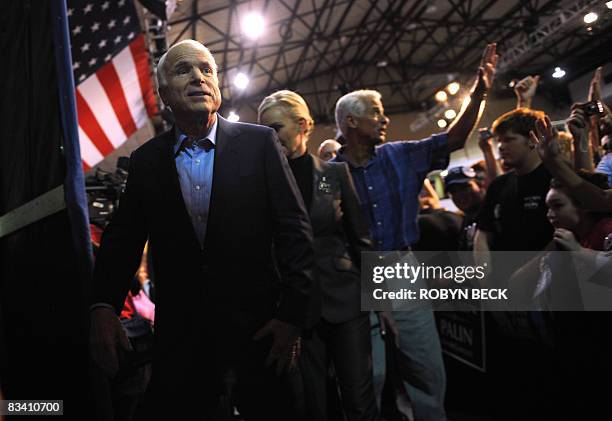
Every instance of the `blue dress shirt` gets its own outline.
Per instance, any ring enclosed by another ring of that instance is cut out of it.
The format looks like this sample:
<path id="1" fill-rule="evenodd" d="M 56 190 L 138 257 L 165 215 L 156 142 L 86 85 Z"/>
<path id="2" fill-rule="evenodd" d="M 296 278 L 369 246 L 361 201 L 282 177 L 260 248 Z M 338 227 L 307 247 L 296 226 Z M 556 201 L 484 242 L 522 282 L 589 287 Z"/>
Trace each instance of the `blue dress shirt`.
<path id="1" fill-rule="evenodd" d="M 417 217 L 419 205 L 418 196 L 423 186 L 424 179 L 431 170 L 447 168 L 449 157 L 446 132 L 420 141 L 400 141 L 385 143 L 376 147 L 372 159 L 363 167 L 356 166 L 348 160 L 342 147 L 333 161 L 348 162 L 349 166 L 361 204 L 363 212 L 369 222 L 370 230 L 375 250 L 384 251 L 403 250 L 415 243 L 419 239 Z"/>
<path id="2" fill-rule="evenodd" d="M 174 148 L 175 164 L 177 169 L 182 195 L 196 235 L 202 247 L 206 232 L 213 177 L 213 172 L 218 118 L 203 139 L 191 140 L 177 128 L 177 138 Z"/>

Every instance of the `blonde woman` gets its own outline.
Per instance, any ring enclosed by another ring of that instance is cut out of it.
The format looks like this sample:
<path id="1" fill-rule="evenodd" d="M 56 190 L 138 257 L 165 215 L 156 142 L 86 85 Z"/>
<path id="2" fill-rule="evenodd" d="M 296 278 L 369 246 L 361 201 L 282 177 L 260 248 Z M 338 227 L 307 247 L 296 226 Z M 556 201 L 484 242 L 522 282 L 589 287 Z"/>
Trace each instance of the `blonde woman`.
<path id="1" fill-rule="evenodd" d="M 320 298 L 312 309 L 314 317 L 321 317 L 311 334 L 305 337 L 299 365 L 304 381 L 305 398 L 309 417 L 318 421 L 327 419 L 326 380 L 329 362 L 333 361 L 338 379 L 343 407 L 348 420 L 379 420 L 372 381 L 370 327 L 368 314 L 360 311 L 360 252 L 370 250 L 371 244 L 366 223 L 362 216 L 357 194 L 346 164 L 330 163 L 323 161 L 307 152 L 308 138 L 315 126 L 304 98 L 294 92 L 283 89 L 265 98 L 259 106 L 258 115 L 259 123 L 275 129 L 309 213 L 314 234 L 315 266 L 315 277 L 319 287 Z"/>

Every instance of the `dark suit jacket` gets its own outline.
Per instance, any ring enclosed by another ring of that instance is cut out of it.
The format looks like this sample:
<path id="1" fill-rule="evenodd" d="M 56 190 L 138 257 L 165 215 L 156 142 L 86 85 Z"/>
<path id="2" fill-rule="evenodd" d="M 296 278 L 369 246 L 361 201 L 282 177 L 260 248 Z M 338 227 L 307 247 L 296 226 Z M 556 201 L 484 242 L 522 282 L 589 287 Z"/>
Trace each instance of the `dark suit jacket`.
<path id="1" fill-rule="evenodd" d="M 144 243 L 149 238 L 156 277 L 156 353 L 184 342 L 186 336 L 196 331 L 212 339 L 210 345 L 238 349 L 267 321 L 275 317 L 301 327 L 307 327 L 307 316 L 313 285 L 311 269 L 313 261 L 311 226 L 297 186 L 274 131 L 265 127 L 240 123 L 231 123 L 219 117 L 207 231 L 203 247 L 199 244 L 183 200 L 173 154 L 174 131 L 167 132 L 145 143 L 132 154 L 126 192 L 115 215 L 103 235 L 95 266 L 93 302 L 111 303 L 118 313 L 122 307 L 131 279 L 139 264 Z"/>
<path id="2" fill-rule="evenodd" d="M 363 216 L 356 191 L 346 163 L 330 163 L 313 156 L 313 186 L 312 203 L 309 212 L 314 233 L 315 273 L 319 288 L 317 292 L 321 295 L 321 300 L 313 300 L 315 316 L 319 312 L 323 318 L 333 323 L 339 323 L 351 320 L 360 315 L 361 284 L 360 279 L 361 251 L 371 251 L 371 243 L 367 224 Z M 318 302 L 321 307 L 316 309 Z"/>

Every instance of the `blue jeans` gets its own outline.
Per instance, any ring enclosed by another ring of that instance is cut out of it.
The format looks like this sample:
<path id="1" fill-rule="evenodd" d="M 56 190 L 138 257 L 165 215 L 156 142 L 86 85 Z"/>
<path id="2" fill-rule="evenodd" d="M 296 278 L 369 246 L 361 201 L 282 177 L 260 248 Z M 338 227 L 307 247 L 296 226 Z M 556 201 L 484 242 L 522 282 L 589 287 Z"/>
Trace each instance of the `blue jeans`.
<path id="1" fill-rule="evenodd" d="M 433 311 L 429 308 L 421 308 L 416 310 L 396 312 L 392 312 L 400 337 L 400 351 L 406 358 L 414 376 L 420 380 L 421 386 L 417 388 L 404 380 L 403 382 L 411 403 L 415 421 L 442 421 L 446 419 L 444 407 L 444 402 L 446 379 L 439 338 L 434 320 Z M 378 404 L 380 408 L 381 397 L 385 378 L 385 345 L 380 333 L 378 318 L 375 313 L 371 311 L 371 330 L 374 386 Z"/>

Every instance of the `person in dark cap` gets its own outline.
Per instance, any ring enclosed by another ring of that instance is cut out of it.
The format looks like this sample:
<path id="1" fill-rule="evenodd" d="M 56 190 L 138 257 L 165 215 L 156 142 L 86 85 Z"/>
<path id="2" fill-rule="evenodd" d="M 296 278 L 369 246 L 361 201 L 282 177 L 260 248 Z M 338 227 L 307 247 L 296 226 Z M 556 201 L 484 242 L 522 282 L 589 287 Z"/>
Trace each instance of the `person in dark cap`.
<path id="1" fill-rule="evenodd" d="M 444 180 L 445 184 L 445 190 L 451 198 L 453 202 L 464 214 L 461 233 L 459 239 L 459 250 L 472 250 L 474 235 L 476 231 L 476 218 L 480 209 L 484 199 L 485 191 L 474 170 L 470 167 L 458 166 L 450 168 Z"/>

